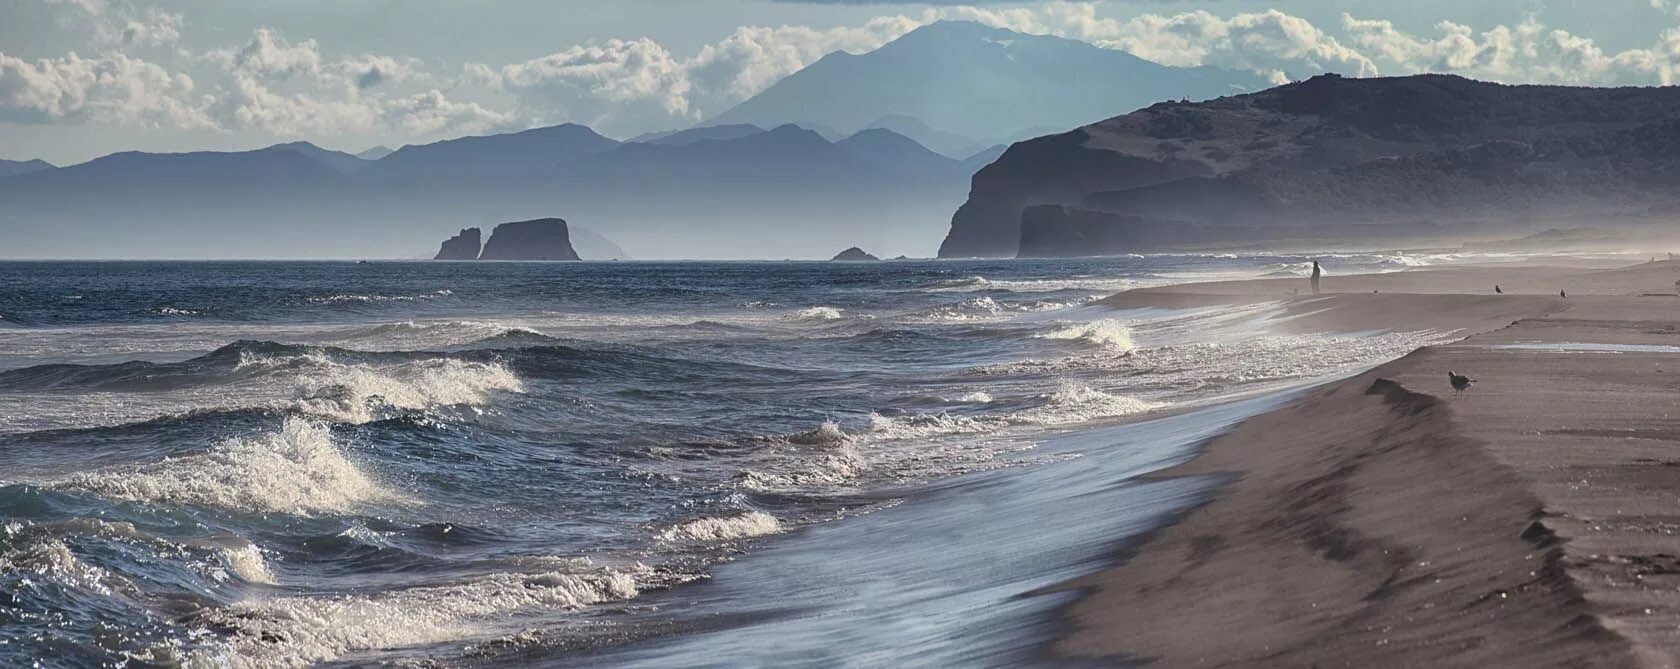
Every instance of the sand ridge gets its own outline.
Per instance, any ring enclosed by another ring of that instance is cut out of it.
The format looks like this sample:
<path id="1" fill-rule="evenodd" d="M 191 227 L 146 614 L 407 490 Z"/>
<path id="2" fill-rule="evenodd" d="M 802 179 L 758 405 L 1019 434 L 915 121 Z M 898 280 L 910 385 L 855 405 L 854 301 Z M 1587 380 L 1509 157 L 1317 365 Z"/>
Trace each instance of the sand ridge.
<path id="1" fill-rule="evenodd" d="M 1162 476 L 1221 473 L 1235 476 L 1212 501 L 1151 537 L 1124 565 L 1067 584 L 1089 592 L 1066 610 L 1073 630 L 1052 648 L 1061 655 L 1152 661 L 1161 666 L 1680 666 L 1680 421 L 1680 348 L 1680 305 L 1675 297 L 1640 297 L 1680 278 L 1680 263 L 1658 262 L 1612 271 L 1547 268 L 1450 269 L 1448 279 L 1426 271 L 1337 278 L 1328 297 L 1280 296 L 1270 281 L 1179 286 L 1120 294 L 1109 304 L 1139 307 L 1151 301 L 1280 299 L 1302 328 L 1365 329 L 1426 322 L 1483 332 L 1455 344 L 1425 348 L 1364 374 L 1327 385 L 1278 411 L 1252 419 L 1209 444 L 1203 456 Z M 1518 295 L 1487 296 L 1493 281 L 1573 286 L 1569 299 Z M 1547 350 L 1532 346 L 1548 342 L 1643 345 L 1641 351 Z M 1480 379 L 1470 391 L 1456 397 L 1446 382 L 1449 368 Z"/>

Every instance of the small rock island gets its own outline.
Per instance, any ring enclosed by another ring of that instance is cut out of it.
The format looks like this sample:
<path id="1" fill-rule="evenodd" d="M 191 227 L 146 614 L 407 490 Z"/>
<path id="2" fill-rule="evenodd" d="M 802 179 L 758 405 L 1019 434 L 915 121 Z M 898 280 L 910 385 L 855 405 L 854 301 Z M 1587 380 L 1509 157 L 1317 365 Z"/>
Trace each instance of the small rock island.
<path id="1" fill-rule="evenodd" d="M 446 240 L 442 243 L 440 249 L 433 259 L 438 260 L 477 260 L 481 250 L 481 229 L 476 227 L 462 229 L 457 235 Z"/>
<path id="2" fill-rule="evenodd" d="M 862 250 L 860 247 L 852 247 L 843 251 L 832 258 L 832 261 L 859 262 L 860 261 L 877 261 L 881 259 Z"/>
<path id="3" fill-rule="evenodd" d="M 480 228 L 468 228 L 444 242 L 434 260 L 524 260 L 577 261 L 581 259 L 571 244 L 567 222 L 559 218 L 544 218 L 499 224 L 494 228 L 489 239 L 480 247 Z"/>

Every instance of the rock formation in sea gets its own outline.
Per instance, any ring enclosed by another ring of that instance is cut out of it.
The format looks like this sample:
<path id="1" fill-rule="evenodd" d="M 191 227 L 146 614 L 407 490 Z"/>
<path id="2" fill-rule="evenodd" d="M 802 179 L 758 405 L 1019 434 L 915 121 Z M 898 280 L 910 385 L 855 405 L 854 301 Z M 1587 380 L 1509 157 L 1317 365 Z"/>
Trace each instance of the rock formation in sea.
<path id="1" fill-rule="evenodd" d="M 480 260 L 541 260 L 576 261 L 580 259 L 570 242 L 569 234 L 566 222 L 559 218 L 543 218 L 500 224 L 494 228 L 479 257 Z"/>
<path id="2" fill-rule="evenodd" d="M 473 227 L 463 229 L 456 235 L 442 242 L 439 250 L 433 260 L 477 260 L 481 249 L 481 228 Z"/>
<path id="3" fill-rule="evenodd" d="M 860 247 L 851 247 L 832 257 L 832 261 L 877 261 L 881 259 L 862 250 Z"/>
<path id="4" fill-rule="evenodd" d="M 1521 235 L 1586 219 L 1601 225 L 1656 226 L 1680 199 L 1680 94 L 1680 88 L 1603 88 L 1503 85 L 1444 75 L 1354 79 L 1325 75 L 1263 91 L 1198 103 L 1166 102 L 1064 133 L 1016 143 L 973 177 L 970 198 L 958 209 L 940 252 L 940 257 L 1101 255 L 1174 248 L 1294 240 L 1363 243 L 1454 242 Z"/>

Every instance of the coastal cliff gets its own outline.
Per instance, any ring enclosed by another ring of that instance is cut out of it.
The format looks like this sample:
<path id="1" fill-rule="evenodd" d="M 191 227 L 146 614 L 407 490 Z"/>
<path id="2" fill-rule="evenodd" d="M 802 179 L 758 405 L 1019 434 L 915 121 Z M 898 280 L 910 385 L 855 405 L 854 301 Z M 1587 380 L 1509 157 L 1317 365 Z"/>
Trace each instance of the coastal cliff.
<path id="1" fill-rule="evenodd" d="M 576 261 L 580 259 L 570 242 L 569 233 L 566 222 L 559 218 L 544 218 L 500 224 L 495 227 L 490 238 L 485 244 L 478 260 L 543 260 Z"/>
<path id="2" fill-rule="evenodd" d="M 1465 239 L 1549 227 L 1558 221 L 1594 216 L 1632 225 L 1662 219 L 1680 177 L 1680 90 L 1669 88 L 1601 88 L 1502 85 L 1443 75 L 1358 79 L 1326 75 L 1260 92 L 1199 103 L 1162 103 L 1065 133 L 1017 143 L 973 178 L 970 196 L 955 214 L 940 257 L 1114 254 L 1161 247 L 1276 240 L 1279 234 L 1373 240 Z M 1039 205 L 1058 205 L 1061 210 L 1028 210 Z"/>
<path id="3" fill-rule="evenodd" d="M 438 253 L 434 256 L 433 260 L 477 260 L 481 250 L 481 228 L 473 227 L 462 229 L 457 235 L 442 242 Z"/>

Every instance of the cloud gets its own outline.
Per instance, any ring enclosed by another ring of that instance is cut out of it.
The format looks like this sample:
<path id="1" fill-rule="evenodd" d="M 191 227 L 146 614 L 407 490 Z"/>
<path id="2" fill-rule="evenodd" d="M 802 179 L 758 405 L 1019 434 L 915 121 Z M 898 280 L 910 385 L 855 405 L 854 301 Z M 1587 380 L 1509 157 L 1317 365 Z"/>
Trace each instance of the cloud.
<path id="1" fill-rule="evenodd" d="M 421 62 L 416 58 L 397 58 L 372 54 L 362 54 L 341 59 L 335 66 L 341 76 L 358 90 L 365 91 L 382 85 L 428 79 L 428 75 L 419 69 Z"/>
<path id="2" fill-rule="evenodd" d="M 682 63 L 660 44 L 645 38 L 633 40 L 611 40 L 596 44 L 573 47 L 521 63 L 504 66 L 492 80 L 498 86 L 517 95 L 523 111 L 532 118 L 544 121 L 575 120 L 594 126 L 637 125 L 672 119 L 693 119 L 687 97 L 690 85 Z"/>
<path id="3" fill-rule="evenodd" d="M 161 46 L 174 43 L 180 38 L 184 20 L 181 14 L 161 11 L 156 8 L 148 8 L 142 11 L 126 1 L 107 2 L 107 0 L 45 0 L 49 4 L 66 6 L 74 9 L 75 13 L 66 19 L 82 28 L 91 29 L 99 43 L 115 46 Z"/>
<path id="4" fill-rule="evenodd" d="M 515 94 L 521 113 L 535 122 L 575 121 L 618 136 L 691 124 L 728 108 L 833 51 L 870 51 L 922 24 L 908 17 L 880 17 L 860 25 L 821 29 L 799 26 L 763 27 L 745 25 L 718 42 L 704 46 L 691 57 L 679 57 L 652 39 L 614 40 L 572 47 L 524 62 L 497 67 L 474 63 L 463 67 L 463 81 L 484 84 Z"/>
<path id="5" fill-rule="evenodd" d="M 382 108 L 382 120 L 385 125 L 418 136 L 433 136 L 452 133 L 470 133 L 519 128 L 523 126 L 514 114 L 492 110 L 475 103 L 453 102 L 436 89 L 387 101 Z"/>
<path id="6" fill-rule="evenodd" d="M 298 76 L 318 76 L 321 70 L 321 58 L 316 40 L 308 39 L 294 44 L 268 28 L 258 28 L 244 45 L 235 49 L 214 50 L 204 54 L 204 58 L 232 74 L 263 78 L 287 79 Z"/>
<path id="7" fill-rule="evenodd" d="M 1449 21 L 1437 22 L 1434 35 L 1422 36 L 1400 31 L 1388 20 L 1360 19 L 1344 14 L 1343 23 L 1353 45 L 1394 66 L 1394 71 L 1451 73 L 1510 83 L 1541 83 L 1591 85 L 1673 84 L 1676 62 L 1680 59 L 1680 30 L 1670 29 L 1662 32 L 1654 46 L 1607 53 L 1591 39 L 1557 29 L 1548 29 L 1532 17 L 1514 26 L 1499 25 L 1478 33 L 1468 26 Z"/>
<path id="8" fill-rule="evenodd" d="M 706 46 L 685 65 L 699 96 L 703 97 L 702 111 L 709 114 L 716 113 L 755 94 L 826 55 L 839 51 L 858 53 L 870 51 L 918 27 L 923 22 L 902 16 L 875 18 L 860 26 L 817 29 L 801 26 L 763 27 L 742 27 L 720 42 Z"/>
<path id="9" fill-rule="evenodd" d="M 201 109 L 201 102 L 194 97 L 195 84 L 192 78 L 183 73 L 173 73 L 154 63 L 114 53 L 95 58 L 83 58 L 74 53 L 61 58 L 29 61 L 0 53 L 0 121 L 23 123 L 82 123 L 89 122 L 146 127 L 157 126 L 200 128 L 214 125 Z"/>

